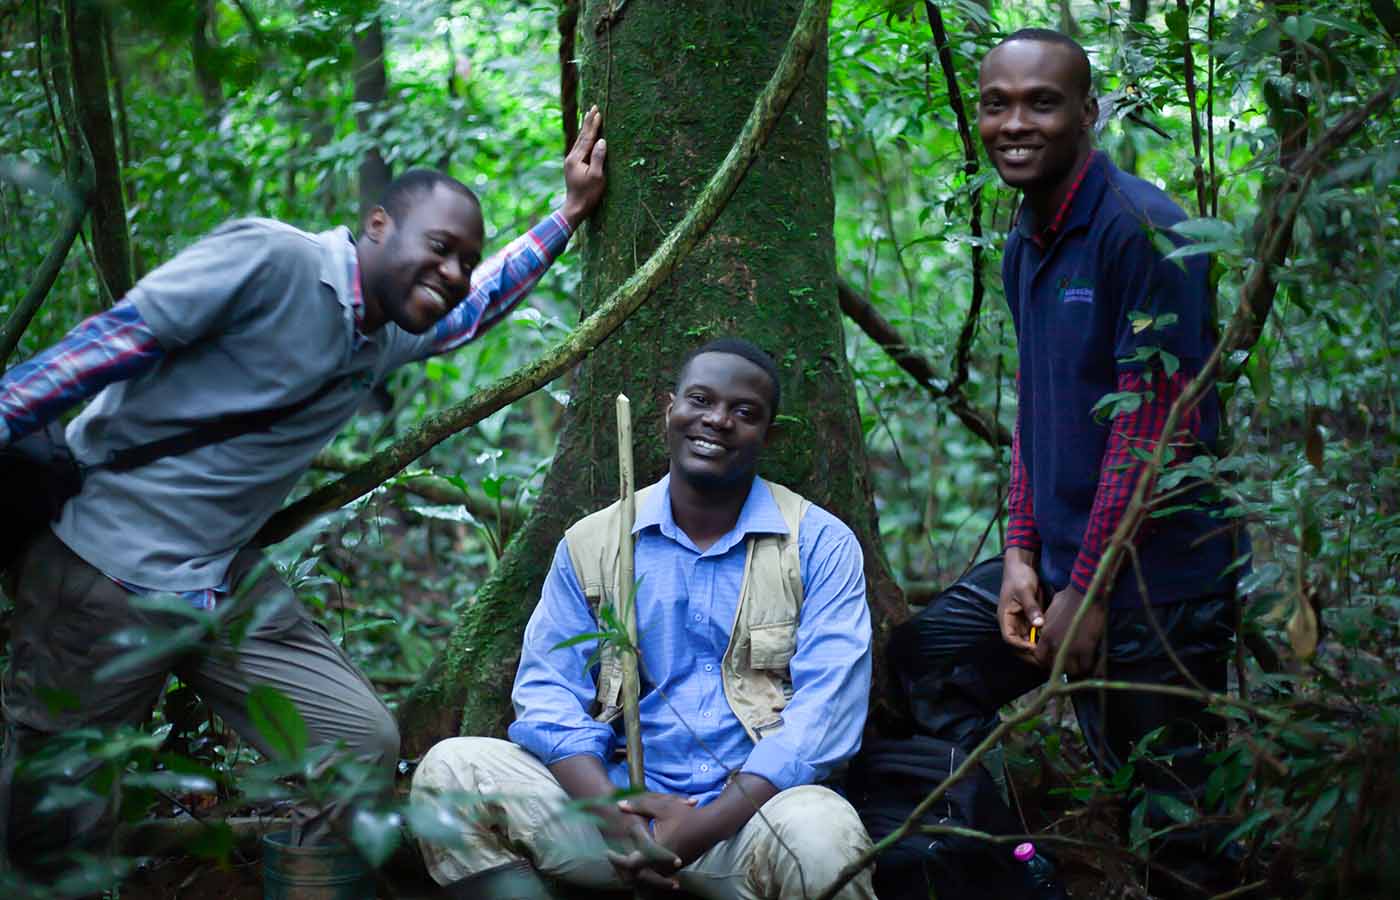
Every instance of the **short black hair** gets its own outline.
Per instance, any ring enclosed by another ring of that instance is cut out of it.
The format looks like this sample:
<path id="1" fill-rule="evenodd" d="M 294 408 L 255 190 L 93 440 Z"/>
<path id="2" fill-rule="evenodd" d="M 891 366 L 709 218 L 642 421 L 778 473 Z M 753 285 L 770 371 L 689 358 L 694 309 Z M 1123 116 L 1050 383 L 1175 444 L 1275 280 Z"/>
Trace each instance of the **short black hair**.
<path id="1" fill-rule="evenodd" d="M 753 343 L 745 339 L 734 337 L 725 337 L 712 340 L 693 350 L 684 357 L 677 371 L 675 390 L 679 391 L 682 386 L 682 381 L 691 362 L 698 356 L 709 353 L 721 353 L 740 357 L 760 368 L 767 376 L 772 387 L 771 396 L 770 422 L 776 417 L 781 399 L 781 387 L 778 367 L 772 356 Z"/>
<path id="2" fill-rule="evenodd" d="M 378 203 L 394 220 L 401 220 L 415 201 L 442 186 L 467 198 L 480 210 L 480 201 L 472 190 L 458 180 L 439 171 L 428 169 L 411 169 L 392 180 L 383 193 Z"/>
<path id="3" fill-rule="evenodd" d="M 1086 50 L 1078 41 L 1063 33 L 1052 29 L 1040 28 L 1022 28 L 1005 37 L 992 48 L 993 51 L 1008 43 L 1019 41 L 1032 41 L 1057 45 L 1070 49 L 1074 54 L 1078 63 L 1078 86 L 1086 98 L 1092 95 L 1092 74 L 1090 61 Z"/>

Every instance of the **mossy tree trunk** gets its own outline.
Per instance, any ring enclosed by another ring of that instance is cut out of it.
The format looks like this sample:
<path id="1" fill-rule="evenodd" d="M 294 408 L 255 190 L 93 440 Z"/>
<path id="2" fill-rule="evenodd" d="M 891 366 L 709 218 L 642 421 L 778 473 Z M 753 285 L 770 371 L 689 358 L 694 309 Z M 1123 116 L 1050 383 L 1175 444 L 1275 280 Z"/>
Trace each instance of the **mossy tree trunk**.
<path id="1" fill-rule="evenodd" d="M 510 718 L 509 691 L 519 656 L 520 635 L 535 603 L 558 541 L 568 524 L 615 499 L 617 483 L 613 397 L 621 391 L 633 399 L 637 484 L 651 483 L 667 470 L 661 418 L 679 359 L 705 339 L 733 334 L 752 340 L 776 356 L 783 375 L 782 423 L 760 469 L 766 477 L 787 484 L 840 516 L 855 530 L 864 546 L 870 601 L 880 636 L 902 616 L 903 603 L 880 552 L 861 429 L 836 296 L 832 228 L 833 206 L 826 124 L 826 57 L 818 54 L 772 137 L 714 227 L 660 290 L 584 362 L 550 472 L 534 511 L 399 714 L 406 756 L 420 753 L 436 740 L 455 733 L 501 734 Z M 603 111 L 609 147 L 609 189 L 604 204 L 573 248 L 583 256 L 583 312 L 593 309 L 649 255 L 722 160 L 782 52 L 801 4 L 795 0 L 629 4 L 612 20 L 608 0 L 584 0 L 578 24 L 582 108 L 595 102 Z"/>

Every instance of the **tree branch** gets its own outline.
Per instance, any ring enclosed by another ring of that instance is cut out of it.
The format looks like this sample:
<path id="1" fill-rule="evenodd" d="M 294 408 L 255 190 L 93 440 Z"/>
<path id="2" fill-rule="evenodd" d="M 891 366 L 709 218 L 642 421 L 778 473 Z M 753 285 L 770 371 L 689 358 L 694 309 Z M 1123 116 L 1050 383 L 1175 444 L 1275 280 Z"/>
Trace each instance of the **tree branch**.
<path id="1" fill-rule="evenodd" d="M 774 74 L 755 100 L 753 109 L 722 163 L 686 214 L 645 263 L 566 339 L 529 365 L 485 388 L 468 400 L 425 419 L 399 441 L 335 483 L 323 487 L 276 514 L 254 538 L 259 545 L 275 544 L 318 516 L 363 495 L 445 439 L 545 385 L 572 367 L 609 335 L 665 281 L 716 220 L 770 134 L 800 82 L 811 57 L 824 44 L 831 0 L 805 0 L 788 44 Z"/>
<path id="2" fill-rule="evenodd" d="M 557 20 L 557 26 L 560 37 L 559 57 L 560 65 L 560 93 L 565 155 L 571 150 L 577 138 L 578 126 L 578 84 L 579 74 L 576 58 L 576 28 L 580 10 L 580 0 L 565 0 Z"/>
<path id="3" fill-rule="evenodd" d="M 1261 248 L 1267 248 L 1269 255 L 1255 255 L 1257 263 L 1242 291 L 1241 307 L 1234 318 L 1246 317 L 1238 333 L 1221 340 L 1227 354 L 1242 350 L 1251 350 L 1259 338 L 1270 313 L 1278 285 L 1270 270 L 1284 261 L 1280 253 L 1287 249 L 1293 216 L 1288 216 L 1289 231 L 1274 241 L 1268 232 L 1260 242 Z M 1286 169 L 1272 209 L 1277 209 L 1282 198 L 1300 191 L 1303 183 L 1322 160 L 1355 134 L 1366 122 L 1392 103 L 1400 92 L 1400 75 L 1392 75 L 1388 83 L 1362 105 L 1351 110 L 1320 136 L 1316 142 L 1297 156 Z M 1244 367 L 1241 361 L 1222 380 L 1235 380 Z"/>
<path id="4" fill-rule="evenodd" d="M 1011 434 L 994 419 L 973 407 L 959 389 L 953 390 L 938 386 L 932 364 L 912 350 L 890 323 L 881 316 L 868 299 L 861 295 L 847 281 L 837 278 L 838 297 L 842 311 L 853 321 L 919 384 L 925 388 L 935 400 L 947 401 L 950 409 L 971 431 L 993 446 L 1011 446 Z"/>
<path id="5" fill-rule="evenodd" d="M 1204 218 L 1208 212 L 1207 194 L 1202 156 L 1202 132 L 1197 103 L 1197 93 L 1192 42 L 1190 36 L 1190 11 L 1187 0 L 1176 0 L 1177 9 L 1183 18 L 1183 58 L 1185 87 L 1189 109 L 1194 158 L 1193 159 L 1193 173 L 1197 202 L 1197 215 Z"/>
<path id="6" fill-rule="evenodd" d="M 82 182 L 69 204 L 59 235 L 36 271 L 33 282 L 0 331 L 0 372 L 6 368 L 10 357 L 33 318 L 48 295 L 79 232 L 89 209 L 92 187 L 90 169 L 84 168 Z"/>
<path id="7" fill-rule="evenodd" d="M 429 473 L 404 475 L 393 485 L 398 489 L 436 504 L 464 506 L 476 519 L 493 520 L 502 514 L 507 520 L 516 521 L 518 516 L 517 504 L 509 502 L 498 503 L 481 492 L 464 490 L 445 477 Z M 313 468 L 344 474 L 355 470 L 357 462 L 323 451 L 312 462 Z"/>
<path id="8" fill-rule="evenodd" d="M 131 246 L 127 223 L 122 171 L 117 151 L 109 95 L 108 73 L 102 41 L 107 13 L 104 6 L 84 0 L 68 0 L 65 4 L 68 47 L 68 70 L 71 76 L 73 105 L 82 140 L 74 139 L 75 146 L 85 146 L 93 173 L 92 208 L 92 243 L 107 306 L 123 297 L 133 286 Z"/>
<path id="9" fill-rule="evenodd" d="M 972 283 L 971 301 L 958 338 L 953 375 L 944 393 L 951 395 L 959 392 L 968 379 L 968 366 L 972 343 L 985 295 L 983 264 L 983 232 L 981 219 L 982 195 L 981 186 L 976 186 L 970 192 L 970 232 L 973 238 L 971 243 Z M 956 70 L 940 8 L 930 0 L 925 0 L 925 6 L 946 85 L 950 106 L 956 118 L 958 133 L 963 147 L 965 176 L 970 180 L 978 172 L 979 164 L 967 113 L 956 78 Z"/>

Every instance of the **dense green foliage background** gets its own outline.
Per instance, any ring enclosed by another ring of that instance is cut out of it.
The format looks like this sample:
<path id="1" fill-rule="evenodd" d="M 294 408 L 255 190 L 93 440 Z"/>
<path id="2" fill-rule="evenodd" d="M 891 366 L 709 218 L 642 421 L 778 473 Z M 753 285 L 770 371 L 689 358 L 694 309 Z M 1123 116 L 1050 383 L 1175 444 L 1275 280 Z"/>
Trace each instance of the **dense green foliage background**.
<path id="1" fill-rule="evenodd" d="M 1400 336 L 1400 122 L 1389 103 L 1308 183 L 1271 318 L 1253 353 L 1235 353 L 1223 384 L 1232 453 L 1206 472 L 1238 499 L 1255 541 L 1237 683 L 1251 702 L 1215 784 L 1254 857 L 1254 875 L 1273 895 L 1378 896 L 1400 883 L 1400 863 L 1383 849 L 1396 837 L 1400 792 L 1396 627 L 1400 606 L 1400 485 L 1396 354 Z M 137 0 L 107 6 L 113 104 L 135 270 L 148 271 L 221 221 L 243 215 L 273 216 L 315 230 L 356 220 L 356 166 L 375 145 L 393 170 L 441 165 L 481 193 L 489 246 L 499 247 L 562 199 L 559 4 L 510 0 L 248 0 L 189 4 Z M 1215 254 L 1222 322 L 1234 311 L 1279 181 L 1280 150 L 1309 143 L 1397 75 L 1396 8 L 1391 2 L 1067 2 L 1029 4 L 962 0 L 940 5 L 962 100 L 974 110 L 977 60 L 1000 36 L 1022 25 L 1062 26 L 1089 47 L 1106 112 L 1100 145 L 1200 216 L 1190 232 Z M 1001 296 L 998 253 L 1017 201 L 984 162 L 970 175 L 924 3 L 842 0 L 831 18 L 829 123 L 836 184 L 838 271 L 945 380 L 954 376 L 957 341 L 973 294 L 973 248 L 980 246 L 986 297 L 968 354 L 967 402 L 1008 427 L 1014 414 L 1015 341 Z M 276 550 L 331 629 L 390 696 L 413 682 L 532 501 L 572 385 L 568 378 L 440 446 L 422 465 L 447 478 L 434 493 L 404 477 Z M 999 548 L 1008 452 L 979 438 L 852 324 L 846 333 L 874 475 L 885 551 L 914 600 Z M 0 320 L 13 310 L 58 230 L 64 201 L 57 187 L 72 158 L 39 36 L 43 1 L 0 5 Z M 524 363 L 577 322 L 575 262 L 566 255 L 513 319 L 455 356 L 395 375 L 388 409 L 359 416 L 332 447 L 331 468 L 372 452 L 423 415 Z M 1104 841 L 1102 809 L 1122 786 L 1100 784 L 1049 715 L 1010 754 L 1032 825 Z M 14 359 L 38 352 L 103 303 L 87 238 L 74 249 Z M 388 98 L 369 111 L 354 104 L 352 36 L 378 17 L 385 27 Z M 167 715 L 196 754 L 229 744 L 213 722 Z M 1114 856 L 1087 854 L 1080 865 L 1122 875 Z M 638 164 L 627 146 L 610 147 L 610 167 Z M 1197 103 L 1187 104 L 1185 42 L 1189 42 Z M 981 239 L 971 229 L 973 195 L 980 194 Z M 1200 153 L 1193 149 L 1192 114 L 1202 128 Z"/>

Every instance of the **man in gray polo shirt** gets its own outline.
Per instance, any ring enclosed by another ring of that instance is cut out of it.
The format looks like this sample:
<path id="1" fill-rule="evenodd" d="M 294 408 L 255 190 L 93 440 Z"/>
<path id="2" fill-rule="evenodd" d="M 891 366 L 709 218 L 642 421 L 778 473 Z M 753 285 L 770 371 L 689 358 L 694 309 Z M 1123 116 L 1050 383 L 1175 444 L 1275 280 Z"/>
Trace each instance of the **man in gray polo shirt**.
<path id="1" fill-rule="evenodd" d="M 31 867 L 63 848 L 100 846 L 111 811 L 105 798 L 42 814 L 34 808 L 52 785 L 14 777 L 17 760 L 55 734 L 78 727 L 138 724 L 149 715 L 172 670 L 247 740 L 263 748 L 247 712 L 247 694 L 257 684 L 273 684 L 296 704 L 316 744 L 342 741 L 352 754 L 394 771 L 399 740 L 395 722 L 366 679 L 302 608 L 293 593 L 250 542 L 319 452 L 396 366 L 458 348 L 504 317 L 541 277 L 603 195 L 605 147 L 597 108 L 590 110 L 565 164 L 565 205 L 483 264 L 484 227 L 478 200 L 464 185 L 435 171 L 415 170 L 396 179 L 355 238 L 346 227 L 315 235 L 266 218 L 234 221 L 217 229 L 144 278 L 118 305 L 78 325 L 62 342 L 0 376 L 0 448 L 44 426 L 69 407 L 93 399 L 66 431 L 78 460 L 97 464 L 114 451 L 177 434 L 218 417 L 296 407 L 272 425 L 120 473 L 95 467 L 52 529 L 34 540 L 7 572 L 3 588 L 15 605 L 4 700 L 7 735 L 0 812 L 10 859 Z M 178 594 L 198 609 L 256 610 L 253 627 L 234 646 L 221 636 L 179 648 L 118 675 L 93 676 L 123 651 L 109 638 L 127 629 L 187 624 L 187 618 L 131 603 L 134 595 Z"/>

